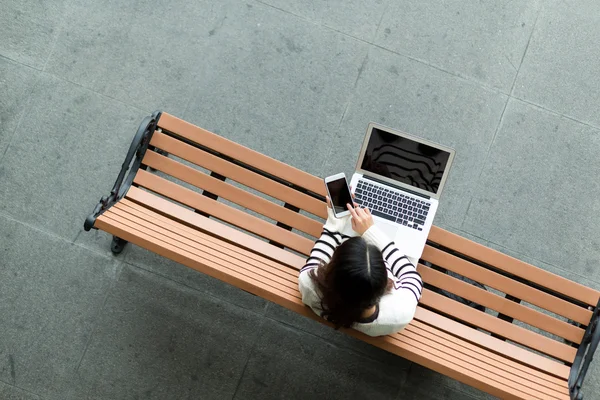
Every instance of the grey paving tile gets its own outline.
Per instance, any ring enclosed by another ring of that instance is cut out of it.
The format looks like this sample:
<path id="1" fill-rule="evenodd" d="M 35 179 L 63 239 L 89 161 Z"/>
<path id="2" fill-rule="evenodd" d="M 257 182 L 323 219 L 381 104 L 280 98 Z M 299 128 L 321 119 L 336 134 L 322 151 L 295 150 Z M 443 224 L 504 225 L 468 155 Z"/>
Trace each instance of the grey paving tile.
<path id="1" fill-rule="evenodd" d="M 357 89 L 350 103 L 322 172 L 324 176 L 344 171 L 349 178 L 355 169 L 357 159 L 369 121 L 374 121 L 455 148 L 456 157 L 443 193 L 434 224 L 443 227 L 460 227 L 473 191 L 475 182 L 480 172 L 506 100 L 504 95 L 483 89 L 477 85 L 379 48 L 371 48 L 369 58 L 357 84 Z"/>
<path id="2" fill-rule="evenodd" d="M 33 69 L 0 57 L 0 92 L 2 95 L 0 98 L 0 164 L 20 119 L 24 112 L 30 92 L 39 73 Z"/>
<path id="3" fill-rule="evenodd" d="M 70 12 L 70 23 L 59 36 L 55 49 L 47 64 L 47 71 L 107 95 L 149 111 L 160 109 L 178 114 L 182 113 L 194 90 L 193 82 L 207 78 L 208 69 L 220 69 L 221 65 L 208 64 L 209 53 L 218 52 L 213 36 L 227 19 L 237 19 L 231 8 L 246 7 L 233 1 L 211 2 L 207 0 L 176 0 L 158 8 L 155 1 L 132 2 L 80 0 L 75 2 Z"/>
<path id="4" fill-rule="evenodd" d="M 91 334 L 104 300 L 119 271 L 119 264 L 55 237 L 40 232 L 0 215 L 0 345 L 0 380 L 45 397 L 56 396 L 61 397 L 64 392 L 76 391 L 73 375 Z"/>
<path id="5" fill-rule="evenodd" d="M 4 400 L 37 400 L 42 399 L 36 395 L 0 381 L 0 397 Z"/>
<path id="6" fill-rule="evenodd" d="M 41 70 L 50 54 L 68 8 L 69 0 L 60 0 L 48 2 L 37 2 L 8 0 L 2 2 L 2 12 L 0 16 L 0 55 Z"/>
<path id="7" fill-rule="evenodd" d="M 124 258 L 127 262 L 156 273 L 204 293 L 253 311 L 257 313 L 264 313 L 267 301 L 259 297 L 197 271 L 136 246 L 132 245 L 128 245 L 127 254 L 123 254 Z"/>
<path id="8" fill-rule="evenodd" d="M 238 389 L 234 398 L 239 399 L 255 398 L 259 399 L 310 399 L 314 398 L 333 399 L 387 399 L 395 397 L 404 379 L 405 372 L 400 373 L 383 364 L 332 345 L 318 338 L 277 323 L 266 323 L 262 328 L 260 337 L 250 357 Z"/>
<path id="9" fill-rule="evenodd" d="M 357 0 L 343 1 L 330 1 L 302 0 L 298 1 L 280 0 L 258 0 L 259 2 L 271 5 L 304 18 L 313 23 L 325 25 L 339 31 L 358 38 L 369 41 L 373 40 L 382 17 L 388 2 L 383 0 L 377 0 L 369 2 L 362 2 Z"/>
<path id="10" fill-rule="evenodd" d="M 98 325 L 78 372 L 81 385 L 88 389 L 88 399 L 120 399 L 143 398 L 149 399 L 186 398 L 231 399 L 251 348 L 257 337 L 262 318 L 256 314 L 205 295 L 138 269 L 125 266 L 105 306 Z"/>
<path id="11" fill-rule="evenodd" d="M 378 32 L 376 43 L 386 48 L 423 61 L 454 73 L 509 93 L 532 31 L 541 1 L 518 0 L 507 2 L 479 2 L 466 4 L 458 0 L 444 2 L 428 1 L 391 1 Z"/>
<path id="12" fill-rule="evenodd" d="M 484 400 L 497 399 L 495 397 L 438 373 L 416 364 L 412 364 L 411 368 L 405 384 L 401 390 L 397 399 L 432 399 L 456 400 L 469 399 L 480 399 Z"/>
<path id="13" fill-rule="evenodd" d="M 109 194 L 131 141 L 145 113 L 99 95 L 88 90 L 43 73 L 32 93 L 32 100 L 12 143 L 0 165 L 0 211 L 33 225 L 72 240 L 83 230 L 83 222 L 102 196 Z M 104 251 L 108 248 L 97 247 Z M 83 236 L 86 240 L 92 236 Z"/>
<path id="14" fill-rule="evenodd" d="M 552 1 L 546 2 L 541 12 L 526 55 L 515 84 L 514 95 L 518 97 L 593 125 L 600 126 L 600 116 L 591 104 L 597 104 L 600 85 L 600 78 L 596 71 L 600 58 L 596 50 L 600 35 L 600 10 L 596 1 Z"/>
<path id="15" fill-rule="evenodd" d="M 237 142 L 311 173 L 320 174 L 325 155 L 330 147 L 330 139 L 338 125 L 347 100 L 351 94 L 360 67 L 367 53 L 367 45 L 329 29 L 310 24 L 294 16 L 258 3 L 251 8 L 246 7 L 238 20 L 228 19 L 213 37 L 213 44 L 218 50 L 207 55 L 209 65 L 221 67 L 209 69 L 201 81 L 195 82 L 197 96 L 190 104 L 183 118 L 202 127 L 222 135 Z"/>
<path id="16" fill-rule="evenodd" d="M 596 178 L 596 173 L 600 168 L 600 160 L 597 155 L 600 144 L 600 132 L 517 100 L 511 100 L 504 115 L 503 123 L 492 147 L 478 187 L 462 229 L 512 250 L 589 278 L 596 282 L 600 281 L 598 262 L 600 258 L 600 228 L 593 217 L 600 212 L 600 183 Z"/>

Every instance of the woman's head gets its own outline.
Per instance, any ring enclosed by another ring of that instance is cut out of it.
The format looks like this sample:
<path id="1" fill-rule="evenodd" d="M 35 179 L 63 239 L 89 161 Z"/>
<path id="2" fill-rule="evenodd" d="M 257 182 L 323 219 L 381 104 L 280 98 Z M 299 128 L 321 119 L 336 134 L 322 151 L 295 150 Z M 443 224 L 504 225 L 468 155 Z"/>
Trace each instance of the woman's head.
<path id="1" fill-rule="evenodd" d="M 367 243 L 362 237 L 354 237 L 346 241 L 336 249 L 330 262 L 311 272 L 311 276 L 315 281 L 321 294 L 321 304 L 324 311 L 323 316 L 337 327 L 349 327 L 360 319 L 365 310 L 375 305 L 386 291 L 388 284 L 388 279 L 385 264 L 381 253 L 377 247 Z"/>

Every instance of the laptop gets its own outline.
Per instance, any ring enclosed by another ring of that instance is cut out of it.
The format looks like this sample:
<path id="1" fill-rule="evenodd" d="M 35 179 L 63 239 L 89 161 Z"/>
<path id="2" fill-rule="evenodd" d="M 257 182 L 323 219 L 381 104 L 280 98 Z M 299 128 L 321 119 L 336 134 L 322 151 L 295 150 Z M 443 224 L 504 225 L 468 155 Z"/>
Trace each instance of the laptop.
<path id="1" fill-rule="evenodd" d="M 361 149 L 356 168 L 350 183 L 355 195 L 355 202 L 364 207 L 368 207 L 374 218 L 375 224 L 385 232 L 407 256 L 419 259 L 422 253 L 439 203 L 439 199 L 455 155 L 455 150 L 375 123 L 370 123 Z"/>

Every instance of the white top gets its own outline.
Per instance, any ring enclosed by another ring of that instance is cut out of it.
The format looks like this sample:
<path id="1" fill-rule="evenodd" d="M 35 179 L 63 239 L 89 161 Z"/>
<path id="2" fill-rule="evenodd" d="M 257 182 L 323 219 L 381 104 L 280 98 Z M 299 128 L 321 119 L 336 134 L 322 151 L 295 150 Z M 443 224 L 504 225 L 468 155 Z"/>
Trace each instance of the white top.
<path id="1" fill-rule="evenodd" d="M 382 251 L 389 277 L 393 282 L 393 288 L 381 297 L 376 312 L 363 322 L 353 324 L 353 328 L 370 336 L 379 336 L 386 335 L 400 331 L 413 319 L 423 286 L 420 274 L 416 270 L 415 265 L 417 260 L 412 260 L 405 255 L 401 254 L 395 243 L 391 240 L 377 227 L 373 225 L 363 234 L 363 238 L 375 245 Z M 318 268 L 321 262 L 328 263 L 336 248 L 350 237 L 360 236 L 351 229 L 351 215 L 336 219 L 332 210 L 328 208 L 328 217 L 321 237 L 317 240 L 305 265 L 300 271 L 299 280 L 299 288 L 302 295 L 302 301 L 321 317 L 323 311 L 321 307 L 321 298 L 316 284 L 309 275 L 309 271 Z"/>

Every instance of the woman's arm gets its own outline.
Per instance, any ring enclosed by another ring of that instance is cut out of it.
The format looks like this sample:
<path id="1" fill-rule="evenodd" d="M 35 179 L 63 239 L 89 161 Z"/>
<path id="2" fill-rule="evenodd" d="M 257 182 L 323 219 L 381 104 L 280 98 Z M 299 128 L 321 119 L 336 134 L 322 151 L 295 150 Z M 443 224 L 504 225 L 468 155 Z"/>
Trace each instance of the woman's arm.
<path id="1" fill-rule="evenodd" d="M 368 230 L 363 233 L 363 237 L 378 247 L 382 252 L 383 257 L 390 271 L 397 279 L 394 286 L 394 290 L 407 290 L 411 292 L 418 303 L 422 294 L 423 284 L 420 274 L 417 271 L 415 265 L 404 255 L 400 251 L 394 242 L 389 239 L 377 226 L 373 225 Z"/>
<path id="2" fill-rule="evenodd" d="M 340 218 L 336 218 L 331 208 L 327 206 L 328 217 L 323 229 L 321 236 L 317 240 L 305 264 L 300 271 L 300 273 L 314 269 L 319 267 L 321 264 L 329 262 L 336 248 L 343 242 L 350 237 L 339 232 L 347 225 L 350 216 Z"/>

